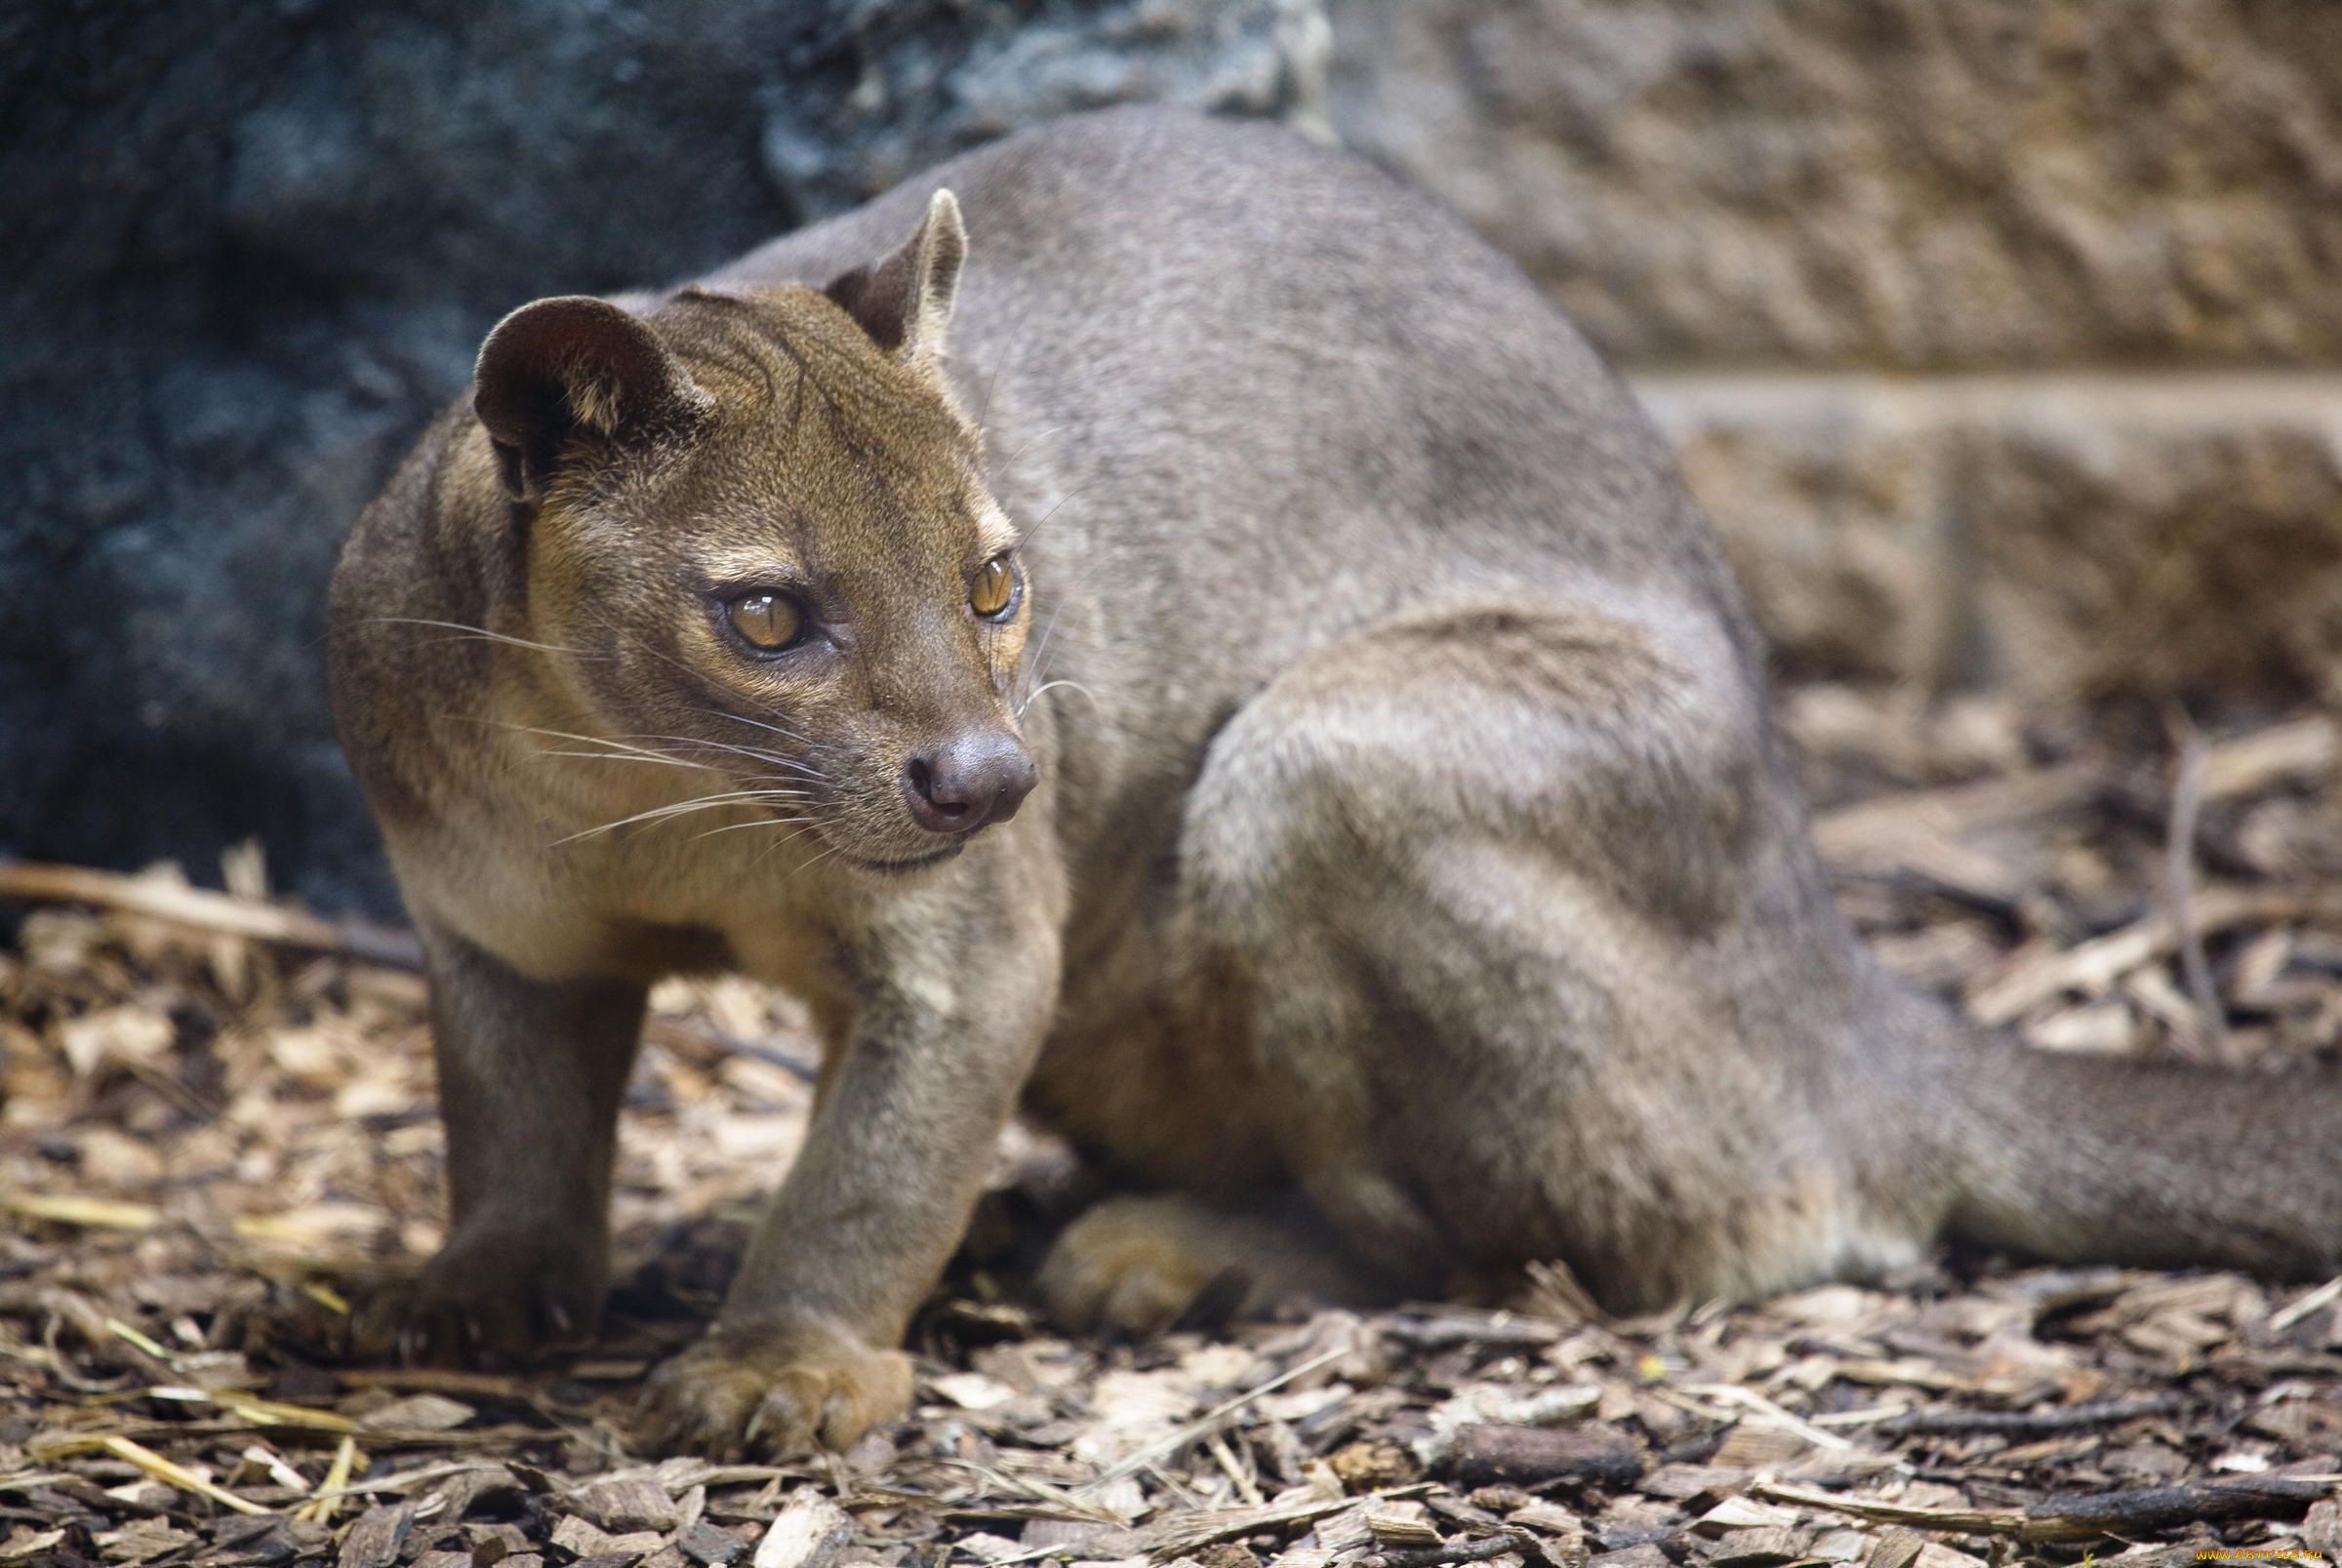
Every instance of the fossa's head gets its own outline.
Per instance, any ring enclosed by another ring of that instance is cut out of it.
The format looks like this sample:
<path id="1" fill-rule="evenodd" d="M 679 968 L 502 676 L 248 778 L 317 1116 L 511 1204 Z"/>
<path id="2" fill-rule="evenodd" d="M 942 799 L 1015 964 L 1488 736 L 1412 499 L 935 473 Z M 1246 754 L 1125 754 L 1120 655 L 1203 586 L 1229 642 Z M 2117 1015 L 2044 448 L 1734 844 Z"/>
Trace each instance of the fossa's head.
<path id="1" fill-rule="evenodd" d="M 869 869 L 905 868 L 948 858 L 974 830 L 1011 815 L 1036 780 L 1011 704 L 1011 681 L 1031 622 L 1013 530 L 982 480 L 978 434 L 953 401 L 938 365 L 966 244 L 956 203 L 939 191 L 917 232 L 898 252 L 818 289 L 686 290 L 640 315 L 586 297 L 540 301 L 509 315 L 488 338 L 477 365 L 475 404 L 525 535 L 528 616 L 534 637 L 555 649 L 611 741 L 708 769 L 777 819 L 803 824 L 838 860 Z"/>

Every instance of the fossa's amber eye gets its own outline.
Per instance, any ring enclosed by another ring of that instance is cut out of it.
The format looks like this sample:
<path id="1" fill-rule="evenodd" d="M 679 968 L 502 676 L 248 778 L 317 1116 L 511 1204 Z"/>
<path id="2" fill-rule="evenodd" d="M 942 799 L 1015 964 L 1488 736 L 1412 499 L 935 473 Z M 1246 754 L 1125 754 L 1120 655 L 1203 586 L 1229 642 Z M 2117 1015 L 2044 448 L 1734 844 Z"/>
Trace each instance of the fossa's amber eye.
<path id="1" fill-rule="evenodd" d="M 799 606 L 786 595 L 767 592 L 748 593 L 730 602 L 728 613 L 731 624 L 753 647 L 765 652 L 778 652 L 792 646 L 802 634 L 804 618 Z"/>
<path id="2" fill-rule="evenodd" d="M 969 597 L 970 606 L 980 615 L 989 619 L 1002 619 L 1014 604 L 1017 596 L 1018 579 L 1016 568 L 1007 555 L 992 557 L 980 568 L 972 581 Z"/>

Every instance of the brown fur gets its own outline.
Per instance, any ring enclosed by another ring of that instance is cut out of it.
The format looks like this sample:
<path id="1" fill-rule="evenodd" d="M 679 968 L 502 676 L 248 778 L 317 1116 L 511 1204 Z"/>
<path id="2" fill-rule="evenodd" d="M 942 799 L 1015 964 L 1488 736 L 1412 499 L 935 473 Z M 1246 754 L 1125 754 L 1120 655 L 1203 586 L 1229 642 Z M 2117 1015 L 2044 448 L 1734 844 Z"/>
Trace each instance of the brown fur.
<path id="1" fill-rule="evenodd" d="M 1711 535 L 1629 396 L 1520 277 L 1446 217 L 1357 165 L 1268 130 L 1125 111 L 1016 137 L 668 296 L 532 305 L 490 338 L 475 404 L 444 416 L 357 529 L 334 586 L 336 709 L 429 954 L 456 1216 L 449 1245 L 414 1286 L 368 1308 L 368 1336 L 419 1355 L 522 1357 L 588 1334 L 605 1281 L 610 1133 L 649 982 L 674 968 L 725 963 L 807 995 L 830 1049 L 812 1130 L 707 1340 L 656 1378 L 648 1412 L 661 1438 L 705 1449 L 847 1442 L 909 1397 L 899 1336 L 958 1236 L 1004 1119 L 1023 1105 L 1153 1195 L 1111 1200 L 1066 1232 L 1041 1286 L 1066 1320 L 1158 1328 L 1218 1283 L 1356 1295 L 1557 1258 L 1613 1307 L 1769 1291 L 1908 1260 L 1948 1230 L 2063 1258 L 2327 1269 L 2342 1238 L 2333 1087 L 2046 1060 L 1972 1030 L 1881 976 L 1833 908 L 1766 715 L 1757 650 Z M 971 837 L 929 831 L 905 805 L 909 763 L 966 739 L 1039 770 L 1025 811 Z M 828 639 L 804 657 L 763 662 L 727 639 L 714 592 L 757 583 L 800 592 Z M 968 610 L 970 573 L 1013 543 L 1028 585 L 1005 624 Z"/>

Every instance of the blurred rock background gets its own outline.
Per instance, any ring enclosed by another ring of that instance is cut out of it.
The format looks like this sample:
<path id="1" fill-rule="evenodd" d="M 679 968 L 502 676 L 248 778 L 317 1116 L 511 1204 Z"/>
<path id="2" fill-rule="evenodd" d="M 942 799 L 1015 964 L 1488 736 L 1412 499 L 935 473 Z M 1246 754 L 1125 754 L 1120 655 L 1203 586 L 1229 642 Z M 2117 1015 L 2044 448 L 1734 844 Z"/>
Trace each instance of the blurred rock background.
<path id="1" fill-rule="evenodd" d="M 1678 445 L 1688 476 L 1723 528 L 1761 619 L 1793 670 L 1956 685 L 2007 680 L 2037 698 L 2342 694 L 2342 9 L 2305 0 L 1821 0 L 1623 3 L 1334 0 L 1333 119 L 1349 143 L 1440 194 L 1523 263 L 1625 369 Z"/>
<path id="2" fill-rule="evenodd" d="M 224 844 L 258 833 L 283 880 L 329 907 L 389 897 L 325 717 L 320 589 L 344 531 L 429 412 L 460 389 L 486 326 L 525 298 L 685 277 L 787 225 L 848 206 L 933 159 L 1047 115 L 1141 98 L 1285 119 L 1339 139 L 1442 197 L 1518 259 L 1619 362 L 1677 442 L 1690 479 L 1717 515 L 1786 670 L 1941 691 L 2004 682 L 2050 705 L 2134 698 L 2276 704 L 2342 694 L 2342 9 L 2325 0 L 389 0 L 365 6 L 182 0 L 160 9 L 37 0 L 0 15 L 0 854 L 128 864 L 168 854 L 206 867 Z"/>

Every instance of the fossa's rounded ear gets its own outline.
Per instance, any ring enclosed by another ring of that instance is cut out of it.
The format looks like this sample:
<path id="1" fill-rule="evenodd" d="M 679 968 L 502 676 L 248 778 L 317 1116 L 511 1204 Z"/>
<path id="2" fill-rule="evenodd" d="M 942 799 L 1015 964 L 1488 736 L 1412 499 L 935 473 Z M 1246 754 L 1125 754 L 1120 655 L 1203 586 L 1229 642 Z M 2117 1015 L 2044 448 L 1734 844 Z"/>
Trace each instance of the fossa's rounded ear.
<path id="1" fill-rule="evenodd" d="M 574 433 L 613 436 L 625 430 L 683 422 L 707 405 L 708 398 L 646 324 L 612 302 L 589 297 L 562 297 L 538 301 L 507 315 L 486 338 L 475 370 L 474 409 L 490 435 L 508 492 L 529 502 L 541 497 L 564 444 Z"/>
<path id="2" fill-rule="evenodd" d="M 941 352 L 968 244 L 958 203 L 949 189 L 938 189 L 931 198 L 919 229 L 900 248 L 881 261 L 852 270 L 831 282 L 824 292 L 855 319 L 877 346 L 909 363 L 927 365 Z"/>

